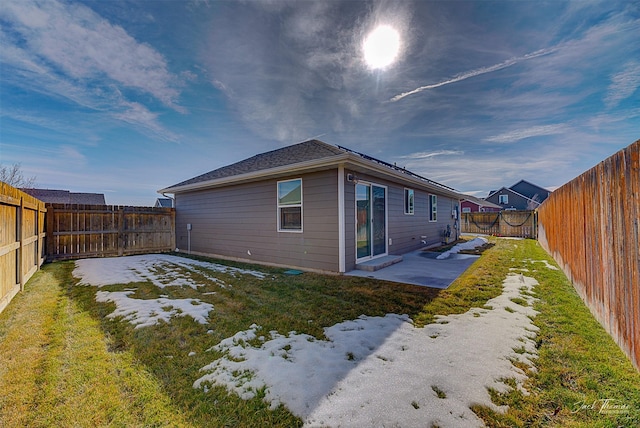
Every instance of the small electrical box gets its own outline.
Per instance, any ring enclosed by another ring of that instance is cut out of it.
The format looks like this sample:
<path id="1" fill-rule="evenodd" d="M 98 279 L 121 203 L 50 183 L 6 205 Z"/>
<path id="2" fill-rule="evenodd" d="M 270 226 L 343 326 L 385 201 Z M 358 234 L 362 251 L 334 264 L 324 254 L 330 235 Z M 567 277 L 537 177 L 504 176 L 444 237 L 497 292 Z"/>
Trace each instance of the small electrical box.
<path id="1" fill-rule="evenodd" d="M 186 225 L 188 231 L 192 230 L 192 224 L 190 223 L 188 223 L 187 226 Z"/>

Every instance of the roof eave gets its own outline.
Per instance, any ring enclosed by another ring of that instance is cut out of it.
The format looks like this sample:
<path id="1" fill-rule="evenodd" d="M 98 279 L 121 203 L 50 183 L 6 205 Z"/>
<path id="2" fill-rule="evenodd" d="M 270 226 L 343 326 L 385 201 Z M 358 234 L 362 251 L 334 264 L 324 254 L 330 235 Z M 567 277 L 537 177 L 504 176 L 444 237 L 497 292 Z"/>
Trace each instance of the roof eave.
<path id="1" fill-rule="evenodd" d="M 237 184 L 290 173 L 292 174 L 325 167 L 344 162 L 348 156 L 347 153 L 293 164 L 289 164 L 272 168 L 240 174 L 194 183 L 183 185 L 172 186 L 158 190 L 157 193 L 163 194 L 166 193 L 180 193 L 200 190 L 232 184 Z"/>
<path id="2" fill-rule="evenodd" d="M 351 163 L 362 166 L 388 176 L 391 176 L 407 183 L 409 183 L 428 191 L 451 197 L 462 201 L 466 196 L 454 190 L 443 187 L 437 185 L 421 179 L 390 168 L 372 161 L 360 157 L 356 155 L 351 155 L 350 159 Z"/>
<path id="3" fill-rule="evenodd" d="M 465 199 L 465 195 L 460 193 L 408 175 L 366 159 L 352 153 L 344 153 L 333 156 L 286 165 L 248 173 L 236 175 L 179 186 L 172 186 L 158 190 L 160 194 L 170 193 L 175 194 L 253 181 L 278 176 L 307 172 L 311 170 L 316 170 L 339 165 L 339 164 L 355 166 L 360 166 L 403 181 L 424 189 L 460 200 Z"/>

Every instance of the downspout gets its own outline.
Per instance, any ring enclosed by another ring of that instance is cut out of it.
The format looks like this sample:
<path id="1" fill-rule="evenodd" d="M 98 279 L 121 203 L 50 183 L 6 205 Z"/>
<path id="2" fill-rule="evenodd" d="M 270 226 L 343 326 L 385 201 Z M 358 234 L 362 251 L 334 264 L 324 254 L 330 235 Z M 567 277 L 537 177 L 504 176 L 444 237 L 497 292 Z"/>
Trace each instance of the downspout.
<path id="1" fill-rule="evenodd" d="M 340 164 L 338 167 L 338 241 L 339 273 L 345 273 L 346 267 L 346 262 L 345 258 L 346 253 L 345 246 L 345 189 L 345 178 L 344 165 Z"/>
<path id="2" fill-rule="evenodd" d="M 164 197 L 172 200 L 172 207 L 175 208 L 175 197 L 171 197 L 166 195 L 165 193 L 161 193 L 162 196 Z"/>

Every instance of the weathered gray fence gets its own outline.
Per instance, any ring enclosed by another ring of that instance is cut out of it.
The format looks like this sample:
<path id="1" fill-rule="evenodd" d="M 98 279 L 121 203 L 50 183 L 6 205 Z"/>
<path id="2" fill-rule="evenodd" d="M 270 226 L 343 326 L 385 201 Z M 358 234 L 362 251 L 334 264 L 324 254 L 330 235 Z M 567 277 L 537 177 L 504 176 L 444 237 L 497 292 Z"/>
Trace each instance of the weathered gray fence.
<path id="1" fill-rule="evenodd" d="M 175 208 L 165 208 L 97 205 L 53 204 L 47 204 L 47 256 L 49 260 L 55 260 L 79 258 L 117 256 L 158 252 L 167 252 L 175 249 Z"/>
<path id="2" fill-rule="evenodd" d="M 536 238 L 537 234 L 537 215 L 535 211 L 501 211 L 499 212 L 483 212 L 463 213 L 461 220 L 461 231 L 464 233 L 474 233 L 500 236 L 513 237 Z"/>
<path id="3" fill-rule="evenodd" d="M 629 146 L 555 191 L 550 196 L 539 209 L 539 242 L 554 258 L 562 268 L 590 310 L 640 371 L 640 243 L 639 239 L 640 217 L 640 139 Z"/>

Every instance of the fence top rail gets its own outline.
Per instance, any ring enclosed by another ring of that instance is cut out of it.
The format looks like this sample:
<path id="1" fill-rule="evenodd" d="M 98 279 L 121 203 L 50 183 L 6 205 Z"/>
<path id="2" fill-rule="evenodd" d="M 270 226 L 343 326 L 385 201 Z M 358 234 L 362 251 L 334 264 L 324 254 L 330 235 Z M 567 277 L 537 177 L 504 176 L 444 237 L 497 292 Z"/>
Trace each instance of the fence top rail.
<path id="1" fill-rule="evenodd" d="M 8 205 L 20 206 L 22 204 L 27 206 L 31 209 L 36 209 L 40 211 L 46 211 L 45 204 L 44 202 L 6 183 L 0 181 L 0 203 Z"/>
<path id="2" fill-rule="evenodd" d="M 165 213 L 169 214 L 175 211 L 175 208 L 161 207 L 124 206 L 118 205 L 99 205 L 77 204 L 47 203 L 46 206 L 51 207 L 57 212 L 79 212 L 108 213 L 122 211 L 129 213 Z"/>

